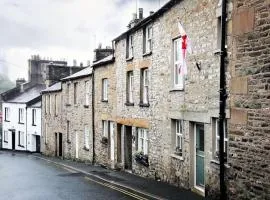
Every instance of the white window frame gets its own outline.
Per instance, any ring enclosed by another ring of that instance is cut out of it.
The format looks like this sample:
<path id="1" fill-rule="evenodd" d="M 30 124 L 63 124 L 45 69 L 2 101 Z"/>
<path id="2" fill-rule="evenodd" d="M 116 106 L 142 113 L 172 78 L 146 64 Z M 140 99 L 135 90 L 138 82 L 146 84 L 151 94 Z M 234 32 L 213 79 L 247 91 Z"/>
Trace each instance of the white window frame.
<path id="1" fill-rule="evenodd" d="M 146 41 L 145 48 L 145 53 L 150 53 L 152 50 L 152 45 L 153 33 L 153 29 L 152 25 L 150 25 L 146 27 L 145 34 L 146 34 L 145 37 L 145 43 Z"/>
<path id="2" fill-rule="evenodd" d="M 89 144 L 90 132 L 88 126 L 89 125 L 85 125 L 84 130 L 84 147 L 87 149 L 89 149 Z"/>
<path id="3" fill-rule="evenodd" d="M 129 35 L 128 40 L 128 44 L 129 42 L 128 47 L 128 58 L 133 58 L 134 54 L 134 37 L 133 39 L 134 36 L 133 35 Z"/>
<path id="4" fill-rule="evenodd" d="M 4 142 L 7 143 L 8 143 L 8 134 L 9 136 L 8 131 L 4 131 Z"/>
<path id="5" fill-rule="evenodd" d="M 19 108 L 19 123 L 24 123 L 24 108 Z"/>
<path id="6" fill-rule="evenodd" d="M 108 138 L 108 136 L 109 130 L 108 132 L 109 125 L 108 127 L 109 124 L 107 120 L 102 120 L 102 131 L 103 137 Z"/>
<path id="7" fill-rule="evenodd" d="M 5 121 L 10 121 L 10 108 L 9 107 L 5 107 Z"/>
<path id="8" fill-rule="evenodd" d="M 143 78 L 142 82 L 143 86 L 142 84 L 142 100 L 143 104 L 148 104 L 149 102 L 149 72 L 148 68 L 144 68 L 146 69 L 143 69 L 142 74 L 142 80 Z"/>
<path id="9" fill-rule="evenodd" d="M 24 147 L 25 143 L 24 131 L 23 133 L 23 131 L 18 131 L 18 146 Z"/>
<path id="10" fill-rule="evenodd" d="M 75 82 L 73 85 L 74 93 L 73 102 L 74 100 L 74 105 L 77 105 L 78 103 L 78 82 Z"/>
<path id="11" fill-rule="evenodd" d="M 182 72 L 180 75 L 180 67 L 183 63 L 182 52 L 181 53 L 182 45 L 181 47 L 182 43 L 181 38 L 178 38 L 173 41 L 173 62 L 174 60 L 173 67 L 173 78 L 174 88 L 176 89 L 183 90 L 184 88 L 184 76 Z"/>
<path id="12" fill-rule="evenodd" d="M 32 109 L 32 126 L 35 126 L 36 124 L 36 109 Z"/>
<path id="13" fill-rule="evenodd" d="M 67 142 L 70 142 L 71 141 L 70 128 L 70 122 L 71 121 L 67 120 Z"/>
<path id="14" fill-rule="evenodd" d="M 102 100 L 104 101 L 108 101 L 108 79 L 107 78 L 103 78 L 102 81 Z"/>
<path id="15" fill-rule="evenodd" d="M 89 106 L 90 96 L 90 81 L 85 81 L 85 105 L 88 106 Z"/>
<path id="16" fill-rule="evenodd" d="M 214 154 L 215 152 L 214 157 L 218 158 L 217 157 L 217 156 L 219 153 L 219 142 L 220 138 L 219 131 L 219 120 L 218 118 L 214 118 L 215 128 L 215 150 Z M 228 148 L 228 135 L 226 129 L 226 123 L 228 123 L 224 121 L 224 153 L 225 153 L 227 154 L 226 148 L 227 150 Z"/>
<path id="17" fill-rule="evenodd" d="M 149 146 L 148 142 L 149 144 L 148 133 L 148 129 L 142 128 L 138 128 L 138 134 L 137 149 L 138 151 L 143 153 L 144 155 L 148 155 L 149 151 Z"/>
<path id="18" fill-rule="evenodd" d="M 128 103 L 132 103 L 134 102 L 133 95 L 134 82 L 134 78 L 133 71 L 129 71 L 128 73 L 127 71 L 128 77 Z"/>
<path id="19" fill-rule="evenodd" d="M 184 124 L 183 120 L 175 120 L 175 134 L 174 132 L 175 138 L 175 153 L 178 154 L 180 153 L 182 157 L 183 153 L 183 143 Z"/>

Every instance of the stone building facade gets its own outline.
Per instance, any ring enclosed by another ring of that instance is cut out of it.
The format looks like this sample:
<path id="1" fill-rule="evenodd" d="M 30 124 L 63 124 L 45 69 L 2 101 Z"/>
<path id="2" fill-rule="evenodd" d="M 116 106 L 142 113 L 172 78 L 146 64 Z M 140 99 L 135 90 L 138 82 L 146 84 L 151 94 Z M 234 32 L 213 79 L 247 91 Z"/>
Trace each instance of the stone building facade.
<path id="1" fill-rule="evenodd" d="M 91 76 L 93 68 L 89 67 L 72 75 L 62 79 L 58 86 L 53 86 L 47 90 L 43 91 L 42 99 L 43 105 L 43 132 L 44 154 L 59 156 L 68 159 L 72 159 L 80 161 L 92 162 L 93 157 L 92 132 L 92 80 Z"/>
<path id="2" fill-rule="evenodd" d="M 139 19 L 138 23 L 114 40 L 115 46 L 115 53 L 117 105 L 117 134 L 121 142 L 117 143 L 117 162 L 124 168 L 142 176 L 149 177 L 194 190 L 206 196 L 214 196 L 218 194 L 218 173 L 219 163 L 217 157 L 218 143 L 219 139 L 217 131 L 219 107 L 219 40 L 220 9 L 217 1 L 204 1 L 193 0 L 189 1 L 170 1 L 155 13 L 144 19 Z M 181 44 L 181 37 L 178 26 L 179 19 L 184 27 L 190 41 L 189 46 L 192 42 L 192 48 L 187 54 L 187 75 L 179 75 L 177 65 L 179 60 L 175 55 L 180 54 Z"/>
<path id="3" fill-rule="evenodd" d="M 270 8 L 270 1 L 266 0 L 259 1 L 251 0 L 240 1 L 236 0 L 233 5 L 232 31 L 233 35 L 233 42 L 231 48 L 232 56 L 230 68 L 231 80 L 230 94 L 231 118 L 228 128 L 229 130 L 229 156 L 228 161 L 231 166 L 228 181 L 228 187 L 230 199 L 270 199 L 270 173 L 269 169 L 270 165 L 270 142 L 270 88 L 270 25 L 269 27 L 270 16 L 269 12 Z"/>

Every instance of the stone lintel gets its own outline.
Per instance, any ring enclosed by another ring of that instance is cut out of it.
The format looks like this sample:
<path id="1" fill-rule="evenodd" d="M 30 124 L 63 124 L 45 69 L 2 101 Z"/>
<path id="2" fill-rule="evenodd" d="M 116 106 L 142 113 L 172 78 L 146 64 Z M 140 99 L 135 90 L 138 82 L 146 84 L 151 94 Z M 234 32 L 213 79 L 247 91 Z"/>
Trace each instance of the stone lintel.
<path id="1" fill-rule="evenodd" d="M 126 125 L 127 126 L 131 126 L 143 128 L 149 128 L 150 126 L 149 120 L 143 119 L 127 118 L 123 118 L 117 117 L 116 122 L 120 124 Z"/>
<path id="2" fill-rule="evenodd" d="M 139 62 L 139 66 L 137 67 L 142 68 L 146 68 L 150 67 L 152 63 L 150 59 L 144 59 Z"/>

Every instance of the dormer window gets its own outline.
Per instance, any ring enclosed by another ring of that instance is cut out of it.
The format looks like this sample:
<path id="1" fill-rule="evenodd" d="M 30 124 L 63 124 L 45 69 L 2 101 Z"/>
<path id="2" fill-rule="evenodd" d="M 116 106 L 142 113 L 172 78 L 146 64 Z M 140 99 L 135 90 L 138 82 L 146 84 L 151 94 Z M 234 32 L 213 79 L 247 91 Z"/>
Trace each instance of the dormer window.
<path id="1" fill-rule="evenodd" d="M 133 44 L 134 46 L 133 35 L 129 35 L 127 39 L 127 53 L 126 58 L 128 59 L 133 58 L 134 54 L 134 48 Z"/>

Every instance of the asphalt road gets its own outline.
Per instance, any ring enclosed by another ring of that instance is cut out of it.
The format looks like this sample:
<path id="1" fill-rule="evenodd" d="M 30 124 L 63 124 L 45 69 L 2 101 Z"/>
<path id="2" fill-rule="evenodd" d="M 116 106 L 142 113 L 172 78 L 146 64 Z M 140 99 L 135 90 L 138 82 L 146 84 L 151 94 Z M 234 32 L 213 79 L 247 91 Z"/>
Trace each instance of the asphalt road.
<path id="1" fill-rule="evenodd" d="M 79 173 L 58 167 L 51 163 L 35 158 L 28 154 L 22 153 L 15 153 L 3 151 L 0 151 L 0 199 L 3 200 L 71 200 L 102 200 L 135 199 L 131 196 L 91 181 L 81 173 Z"/>

